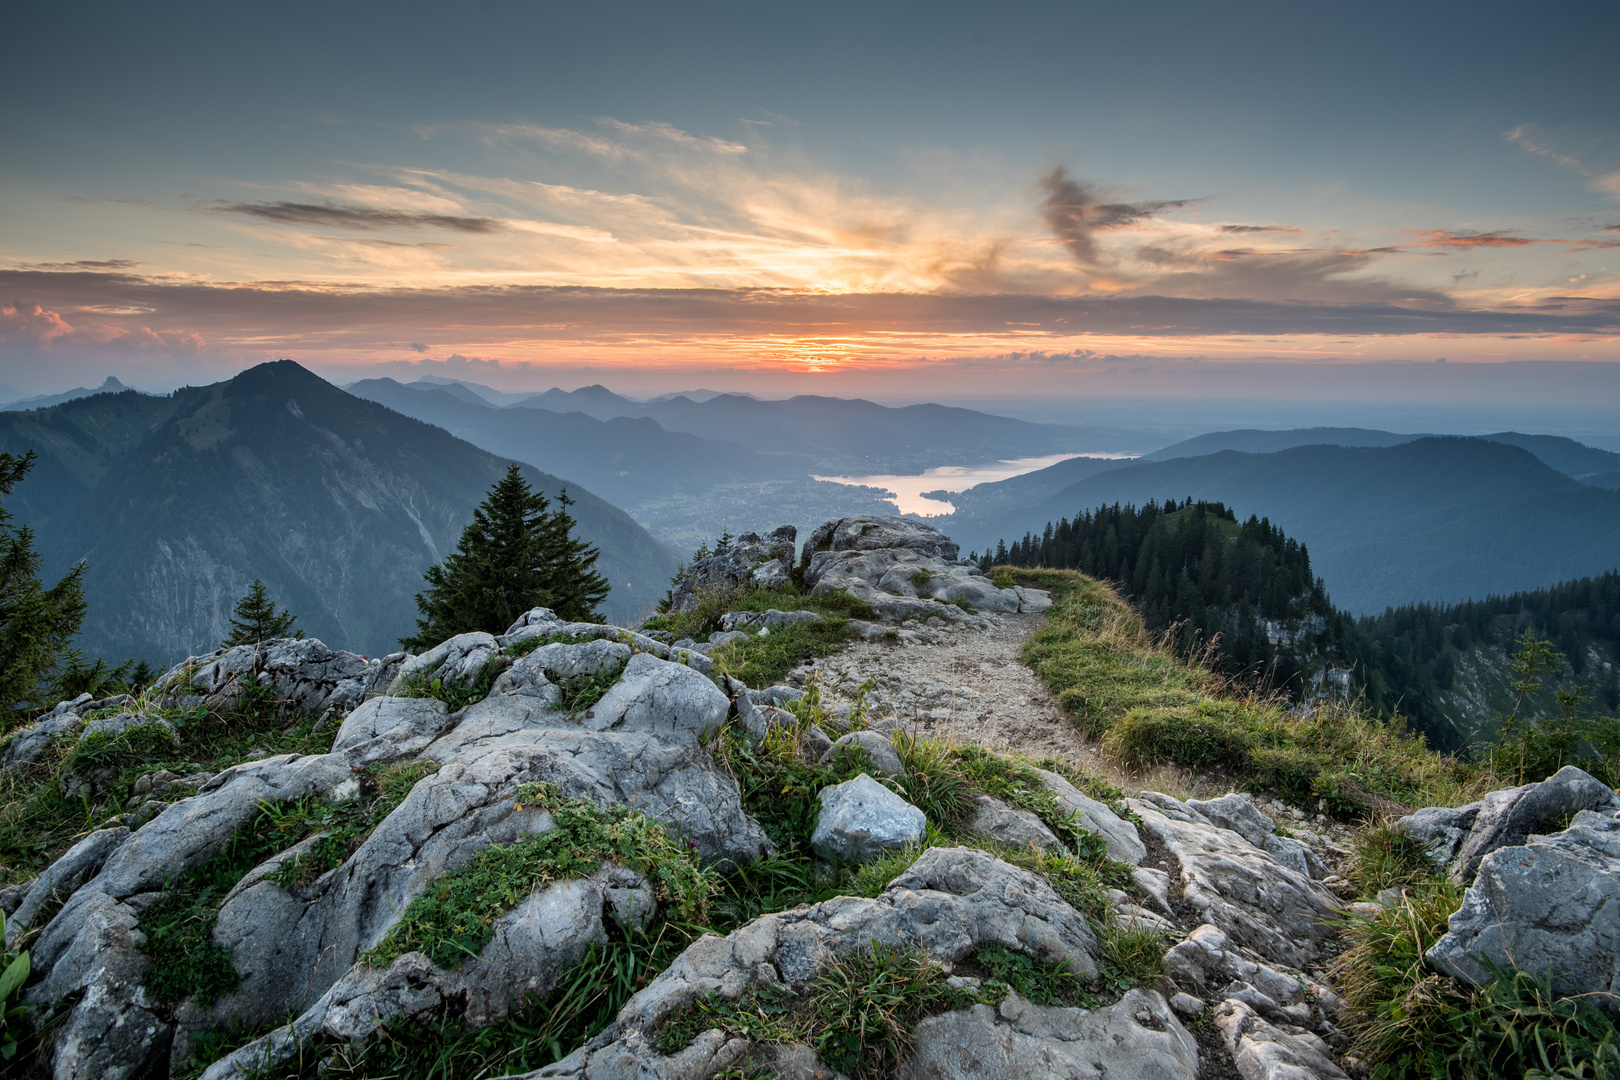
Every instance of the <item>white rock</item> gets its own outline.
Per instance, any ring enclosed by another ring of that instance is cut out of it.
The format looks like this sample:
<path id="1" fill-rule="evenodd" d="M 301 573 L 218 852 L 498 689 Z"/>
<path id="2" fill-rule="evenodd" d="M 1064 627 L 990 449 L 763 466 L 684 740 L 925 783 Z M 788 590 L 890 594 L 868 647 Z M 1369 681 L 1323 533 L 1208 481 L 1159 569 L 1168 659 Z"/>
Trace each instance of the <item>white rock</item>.
<path id="1" fill-rule="evenodd" d="M 926 818 L 922 811 L 864 773 L 849 781 L 823 789 L 819 795 L 820 811 L 810 844 L 820 858 L 845 862 L 862 862 L 921 841 L 926 831 Z"/>

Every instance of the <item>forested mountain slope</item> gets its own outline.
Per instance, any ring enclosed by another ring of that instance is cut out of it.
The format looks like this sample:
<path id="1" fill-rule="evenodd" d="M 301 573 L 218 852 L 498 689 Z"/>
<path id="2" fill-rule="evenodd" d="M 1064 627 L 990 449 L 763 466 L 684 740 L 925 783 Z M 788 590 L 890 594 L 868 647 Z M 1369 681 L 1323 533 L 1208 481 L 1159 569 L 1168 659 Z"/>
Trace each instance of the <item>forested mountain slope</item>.
<path id="1" fill-rule="evenodd" d="M 1423 438 L 1388 448 L 1352 448 L 1312 445 L 1269 454 L 1220 453 L 1198 457 L 1135 464 L 1098 473 L 1049 496 L 1002 511 L 993 519 L 956 515 L 941 524 L 967 548 L 978 550 L 1098 506 L 1170 498 L 1216 501 L 1267 519 L 1310 549 L 1314 567 L 1338 603 L 1356 614 L 1373 614 L 1389 606 L 1418 602 L 1448 602 L 1537 588 L 1614 569 L 1620 561 L 1620 493 L 1588 486 L 1547 466 L 1526 450 L 1487 439 Z"/>
<path id="2" fill-rule="evenodd" d="M 51 576 L 86 559 L 85 591 L 91 607 L 80 644 L 91 654 L 167 661 L 213 647 L 222 639 L 231 607 L 256 577 L 300 617 L 300 627 L 332 645 L 375 654 L 390 652 L 412 628 L 422 571 L 453 550 L 462 528 L 507 462 L 433 427 L 342 392 L 289 360 L 257 366 L 224 383 L 183 389 L 168 397 L 105 393 L 38 411 L 0 414 L 0 452 L 38 452 L 39 465 L 9 500 L 19 523 L 34 527 Z M 605 610 L 623 619 L 640 611 L 662 594 L 677 559 L 623 513 L 578 485 L 567 483 L 580 536 L 601 548 L 599 567 L 613 585 Z M 529 470 L 529 483 L 553 495 L 568 482 L 556 476 Z"/>

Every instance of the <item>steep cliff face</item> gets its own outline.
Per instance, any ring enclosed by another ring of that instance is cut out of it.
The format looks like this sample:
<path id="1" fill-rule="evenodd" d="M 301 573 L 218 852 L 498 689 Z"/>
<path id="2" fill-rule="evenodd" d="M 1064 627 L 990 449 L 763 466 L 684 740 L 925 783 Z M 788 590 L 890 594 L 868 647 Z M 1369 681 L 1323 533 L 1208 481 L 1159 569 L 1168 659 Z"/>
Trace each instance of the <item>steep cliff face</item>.
<path id="1" fill-rule="evenodd" d="M 346 394 L 288 360 L 254 368 L 223 384 L 180 390 L 167 399 L 105 394 L 48 410 L 0 418 L 0 450 L 39 452 L 41 467 L 18 504 L 19 520 L 36 528 L 52 570 L 59 572 L 81 558 L 87 561 L 86 590 L 92 606 L 82 642 L 91 653 L 168 659 L 208 649 L 220 640 L 233 603 L 256 577 L 299 616 L 306 631 L 340 646 L 374 654 L 391 652 L 398 637 L 414 628 L 414 602 L 424 569 L 452 550 L 473 509 L 506 467 L 502 460 L 434 428 Z M 600 567 L 613 586 L 606 611 L 622 619 L 656 600 L 673 569 L 674 558 L 623 513 L 577 486 L 568 485 L 581 535 L 601 549 Z M 566 480 L 527 469 L 530 484 L 555 496 Z"/>

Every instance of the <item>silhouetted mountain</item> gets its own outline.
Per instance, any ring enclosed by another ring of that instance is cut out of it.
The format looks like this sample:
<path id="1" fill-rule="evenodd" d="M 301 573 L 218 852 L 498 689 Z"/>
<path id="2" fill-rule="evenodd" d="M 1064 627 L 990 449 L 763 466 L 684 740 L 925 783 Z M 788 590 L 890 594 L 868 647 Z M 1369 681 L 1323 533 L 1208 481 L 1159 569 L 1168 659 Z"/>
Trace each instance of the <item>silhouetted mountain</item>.
<path id="1" fill-rule="evenodd" d="M 575 480 L 618 505 L 631 506 L 675 492 L 704 492 L 718 484 L 758 481 L 805 475 L 810 463 L 805 457 L 765 456 L 736 444 L 666 431 L 649 417 L 598 420 L 581 412 L 557 412 L 528 408 L 497 408 L 484 402 L 453 398 L 446 388 L 409 385 L 385 378 L 360 381 L 347 387 L 350 393 L 443 428 L 487 450 Z"/>
<path id="2" fill-rule="evenodd" d="M 223 638 L 232 606 L 255 577 L 263 580 L 274 598 L 299 616 L 299 627 L 335 646 L 383 654 L 414 627 L 414 596 L 423 586 L 421 572 L 453 550 L 463 526 L 508 463 L 441 430 L 345 393 L 289 360 L 257 366 L 224 383 L 182 389 L 167 397 L 106 393 L 35 412 L 0 414 L 0 451 L 39 453 L 39 465 L 8 501 L 19 522 L 35 527 L 50 576 L 84 558 L 90 611 L 81 644 L 91 654 L 167 661 L 215 646 Z M 622 512 L 571 481 L 567 483 L 580 536 L 602 549 L 598 567 L 613 584 L 606 610 L 620 618 L 638 613 L 661 595 L 677 560 Z M 556 476 L 526 469 L 530 483 L 554 496 L 566 483 Z"/>
<path id="3" fill-rule="evenodd" d="M 974 499 L 940 525 L 967 548 L 982 549 L 1100 506 L 1187 497 L 1225 503 L 1242 514 L 1265 517 L 1308 546 L 1314 570 L 1324 577 L 1334 600 L 1355 613 L 1372 613 L 1389 606 L 1423 601 L 1450 602 L 1535 588 L 1612 569 L 1620 562 L 1620 493 L 1589 487 L 1548 467 L 1525 449 L 1489 440 L 1431 437 L 1380 449 L 1309 445 L 1270 454 L 1219 453 L 1200 457 L 1131 464 L 1093 475 L 1055 493 L 988 516 L 975 513 Z"/>
<path id="4" fill-rule="evenodd" d="M 556 389 L 521 402 L 520 408 L 583 412 L 602 420 L 614 417 L 651 417 L 666 430 L 711 438 L 717 435 L 765 453 L 789 451 L 811 455 L 820 471 L 917 471 L 946 462 L 971 463 L 1075 451 L 1142 450 L 1140 435 L 1075 425 L 1037 424 L 960 408 L 931 404 L 889 407 L 863 400 L 804 395 L 772 402 L 738 394 L 722 394 L 700 402 L 682 395 L 640 404 L 596 385 L 567 393 Z"/>
<path id="5" fill-rule="evenodd" d="M 1211 433 L 1195 437 L 1143 456 L 1143 462 L 1209 455 L 1226 449 L 1247 453 L 1271 453 L 1306 445 L 1327 445 L 1347 447 L 1390 447 L 1433 436 L 1401 434 L 1369 429 L 1321 427 L 1280 431 L 1268 431 L 1248 429 Z M 1620 454 L 1590 447 L 1565 437 L 1501 432 L 1477 437 L 1486 440 L 1521 447 L 1555 470 L 1594 486 L 1615 487 L 1613 483 L 1595 483 L 1603 475 L 1620 470 Z"/>
<path id="6" fill-rule="evenodd" d="M 14 401 L 0 407 L 0 411 L 22 411 L 47 408 L 70 401 L 95 395 L 131 391 L 129 387 L 122 383 L 115 377 L 109 376 L 99 387 L 92 389 L 81 387 L 55 394 L 35 396 Z"/>

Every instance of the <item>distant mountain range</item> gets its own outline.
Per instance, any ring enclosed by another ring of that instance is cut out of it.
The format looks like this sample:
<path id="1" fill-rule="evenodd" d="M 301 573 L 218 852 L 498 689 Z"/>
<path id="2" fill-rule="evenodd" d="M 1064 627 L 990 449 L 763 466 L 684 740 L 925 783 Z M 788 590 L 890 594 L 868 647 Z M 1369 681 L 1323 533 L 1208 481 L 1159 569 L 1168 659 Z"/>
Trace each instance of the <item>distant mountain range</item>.
<path id="1" fill-rule="evenodd" d="M 943 463 L 971 463 L 1085 450 L 1140 452 L 1152 446 L 1140 433 L 1078 425 L 1038 424 L 960 408 L 929 404 L 891 407 L 863 400 L 803 395 L 783 400 L 761 400 L 750 395 L 703 391 L 666 395 L 642 403 L 596 384 L 568 392 L 557 388 L 522 398 L 473 383 L 427 378 L 403 385 L 391 379 L 365 380 L 347 387 L 353 393 L 380 401 L 415 416 L 440 407 L 429 399 L 408 396 L 436 390 L 467 404 L 497 409 L 583 415 L 596 420 L 650 419 L 666 432 L 741 446 L 756 453 L 791 458 L 805 471 L 916 472 Z"/>
<path id="2" fill-rule="evenodd" d="M 81 644 L 91 655 L 169 661 L 213 647 L 223 638 L 232 606 L 255 577 L 299 617 L 299 627 L 331 644 L 377 655 L 395 650 L 399 637 L 414 630 L 414 596 L 423 586 L 421 572 L 453 550 L 473 510 L 506 467 L 506 461 L 434 427 L 343 392 L 288 360 L 253 367 L 225 383 L 183 389 L 167 397 L 105 392 L 37 411 L 0 413 L 0 451 L 39 454 L 35 469 L 6 502 L 19 523 L 33 527 L 52 579 L 81 558 L 87 562 L 85 583 L 90 609 Z M 605 612 L 618 620 L 635 616 L 662 595 L 678 559 L 622 512 L 577 483 L 535 470 L 526 470 L 530 483 L 554 495 L 567 484 L 581 536 L 602 550 L 598 567 L 613 584 Z"/>
<path id="3" fill-rule="evenodd" d="M 1569 467 L 1586 467 L 1589 449 L 1565 440 L 1511 435 L 1489 438 L 1425 437 L 1379 447 L 1321 445 L 1319 431 L 1286 434 L 1316 441 L 1266 454 L 1223 449 L 1220 437 L 1202 437 L 1196 449 L 1219 449 L 1199 456 L 1155 455 L 1165 460 L 1125 462 L 1074 459 L 1037 472 L 951 496 L 958 512 L 936 522 L 967 548 L 982 550 L 1096 506 L 1189 497 L 1226 503 L 1240 514 L 1265 517 L 1308 546 L 1315 571 L 1323 576 L 1336 603 L 1362 615 L 1405 603 L 1455 601 L 1539 588 L 1620 566 L 1620 493 L 1578 481 L 1507 438 L 1521 440 Z M 1222 433 L 1252 443 L 1256 436 L 1286 438 L 1285 433 Z"/>
<path id="4" fill-rule="evenodd" d="M 581 484 L 617 505 L 630 507 L 677 492 L 702 493 L 720 484 L 743 483 L 803 476 L 809 472 L 810 459 L 796 455 L 766 455 L 736 443 L 666 430 L 650 417 L 599 419 L 584 413 L 494 406 L 464 386 L 406 384 L 382 377 L 348 385 L 349 393 L 442 428 L 486 450 L 540 467 Z"/>
<path id="5" fill-rule="evenodd" d="M 20 411 L 46 408 L 70 401 L 105 393 L 120 393 L 132 390 L 116 378 L 109 376 L 100 386 L 94 389 L 80 387 L 55 394 L 34 396 L 11 401 L 0 407 L 0 411 Z"/>

